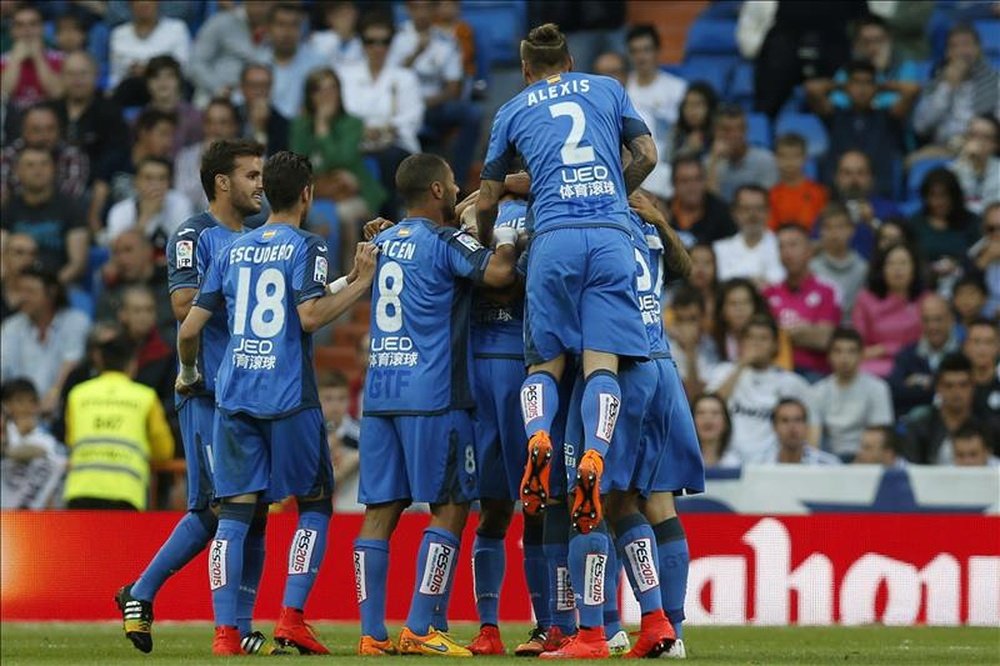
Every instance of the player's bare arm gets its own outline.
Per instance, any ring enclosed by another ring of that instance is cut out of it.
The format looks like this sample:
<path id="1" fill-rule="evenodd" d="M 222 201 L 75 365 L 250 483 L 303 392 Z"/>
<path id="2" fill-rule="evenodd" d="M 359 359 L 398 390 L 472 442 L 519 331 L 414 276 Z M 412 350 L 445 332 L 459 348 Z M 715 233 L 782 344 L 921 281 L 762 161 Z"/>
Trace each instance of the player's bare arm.
<path id="1" fill-rule="evenodd" d="M 480 185 L 479 196 L 476 206 L 477 214 L 478 237 L 484 245 L 492 245 L 493 231 L 498 212 L 499 202 L 506 189 L 503 181 L 483 180 Z"/>
<path id="2" fill-rule="evenodd" d="M 178 332 L 178 354 L 180 366 L 175 388 L 179 394 L 184 395 L 191 392 L 200 379 L 196 364 L 200 340 L 200 334 L 212 315 L 211 311 L 197 306 L 189 306 L 189 311 L 182 323 Z"/>
<path id="3" fill-rule="evenodd" d="M 642 219 L 656 226 L 665 245 L 664 258 L 666 267 L 673 276 L 685 278 L 691 273 L 691 259 L 686 249 L 674 230 L 668 223 L 664 215 L 646 195 L 636 191 L 629 198 L 629 204 Z"/>
<path id="4" fill-rule="evenodd" d="M 625 184 L 629 194 L 635 191 L 652 171 L 657 161 L 657 150 L 651 135 L 645 134 L 633 138 L 628 144 L 627 148 L 633 159 L 624 172 Z"/>
<path id="5" fill-rule="evenodd" d="M 301 324 L 304 331 L 310 334 L 341 316 L 363 296 L 369 292 L 373 280 L 377 248 L 369 243 L 359 244 L 355 257 L 355 268 L 356 276 L 353 282 L 349 280 L 347 286 L 335 293 L 328 293 L 324 296 L 301 303 L 297 307 Z"/>
<path id="6" fill-rule="evenodd" d="M 367 241 L 373 240 L 378 234 L 387 229 L 392 227 L 395 223 L 391 220 L 382 217 L 378 217 L 366 223 L 363 228 L 363 238 Z"/>
<path id="7" fill-rule="evenodd" d="M 170 297 L 172 310 L 176 320 L 179 324 L 184 321 L 192 307 L 195 296 L 197 293 L 197 288 L 179 288 L 170 293 Z"/>
<path id="8" fill-rule="evenodd" d="M 517 260 L 517 255 L 513 240 L 507 241 L 506 239 L 499 244 L 491 257 L 483 274 L 482 282 L 485 286 L 495 288 L 506 288 L 512 286 L 517 279 L 515 268 Z"/>

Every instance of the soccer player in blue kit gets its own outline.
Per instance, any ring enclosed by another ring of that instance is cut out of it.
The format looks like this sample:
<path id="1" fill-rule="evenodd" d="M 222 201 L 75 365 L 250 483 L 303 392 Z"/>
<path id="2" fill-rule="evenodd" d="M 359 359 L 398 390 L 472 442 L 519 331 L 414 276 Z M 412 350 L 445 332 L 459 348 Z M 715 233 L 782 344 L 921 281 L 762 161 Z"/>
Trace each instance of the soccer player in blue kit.
<path id="1" fill-rule="evenodd" d="M 273 210 L 265 225 L 234 240 L 228 248 L 215 257 L 178 335 L 178 348 L 181 366 L 177 384 L 180 393 L 191 389 L 200 378 L 196 364 L 202 328 L 224 307 L 228 320 L 229 339 L 219 367 L 216 385 L 217 416 L 213 441 L 215 494 L 223 501 L 217 530 L 209 551 L 209 577 L 216 627 L 212 653 L 219 655 L 242 655 L 236 617 L 244 564 L 244 545 L 257 505 L 262 499 L 272 501 L 295 495 L 300 517 L 290 547 L 284 599 L 274 635 L 280 645 L 295 647 L 303 654 L 328 654 L 303 618 L 303 610 L 325 552 L 327 532 L 332 509 L 332 470 L 313 369 L 311 333 L 341 315 L 369 289 L 374 271 L 374 246 L 359 247 L 355 269 L 346 286 L 335 293 L 327 284 L 327 249 L 322 238 L 299 228 L 311 206 L 313 195 L 312 170 L 308 159 L 290 152 L 280 152 L 269 158 L 263 169 L 263 189 Z"/>
<path id="2" fill-rule="evenodd" d="M 491 134 L 477 207 L 481 240 L 489 243 L 506 172 L 513 157 L 519 153 L 531 177 L 531 206 L 534 222 L 526 279 L 525 356 L 530 368 L 520 396 L 527 435 L 529 460 L 522 482 L 521 498 L 527 514 L 541 512 L 550 498 L 551 427 L 559 409 L 558 384 L 564 372 L 567 355 L 580 355 L 584 382 L 580 404 L 584 451 L 578 463 L 572 511 L 573 526 L 580 537 L 570 540 L 570 561 L 584 562 L 588 578 L 595 584 L 606 563 L 608 544 L 604 531 L 600 481 L 622 403 L 618 376 L 620 359 L 648 359 L 650 348 L 636 293 L 637 272 L 627 200 L 657 162 L 655 145 L 621 85 L 608 77 L 574 73 L 565 39 L 555 25 L 547 24 L 533 29 L 521 44 L 522 71 L 528 86 L 498 111 Z M 580 631 L 551 657 L 599 656 L 608 653 L 601 620 L 592 613 L 580 622 Z M 637 646 L 655 652 L 674 638 L 662 610 L 643 615 L 642 636 Z M 650 544 L 653 536 L 648 523 L 634 526 Z M 625 145 L 632 158 L 623 171 L 620 148 Z M 598 589 L 575 580 L 579 589 Z"/>
<path id="3" fill-rule="evenodd" d="M 358 648 L 360 655 L 413 654 L 468 657 L 473 654 L 446 635 L 444 623 L 462 533 L 476 488 L 476 462 L 473 435 L 469 327 L 473 284 L 503 288 L 515 283 L 515 231 L 498 232 L 496 250 L 488 249 L 456 226 L 455 206 L 458 189 L 450 166 L 438 156 L 416 153 L 402 162 L 394 178 L 408 217 L 374 237 L 380 252 L 372 298 L 370 361 L 365 383 L 364 410 L 361 427 L 359 501 L 367 506 L 363 524 L 354 546 L 354 563 L 362 633 Z M 423 536 L 416 565 L 417 572 L 410 610 L 396 647 L 390 639 L 384 622 L 390 538 L 403 510 L 412 502 L 428 502 L 432 518 Z"/>
<path id="4" fill-rule="evenodd" d="M 154 558 L 135 582 L 120 589 L 115 598 L 122 613 L 125 632 L 136 648 L 144 652 L 152 651 L 153 599 L 168 577 L 182 568 L 204 548 L 215 533 L 217 525 L 217 509 L 211 471 L 212 432 L 215 414 L 215 377 L 229 337 L 225 314 L 221 311 L 214 314 L 202 331 L 198 368 L 203 381 L 194 391 L 177 399 L 187 470 L 188 511 Z M 202 157 L 200 176 L 209 204 L 207 210 L 184 221 L 169 239 L 167 250 L 168 276 L 173 311 L 179 323 L 186 317 L 205 272 L 215 256 L 243 232 L 243 218 L 261 211 L 263 146 L 250 140 L 220 140 L 211 144 Z M 269 653 L 274 647 L 262 634 L 251 630 L 251 616 L 264 559 L 266 509 L 254 518 L 246 545 L 244 578 L 241 585 L 238 623 L 248 651 Z"/>

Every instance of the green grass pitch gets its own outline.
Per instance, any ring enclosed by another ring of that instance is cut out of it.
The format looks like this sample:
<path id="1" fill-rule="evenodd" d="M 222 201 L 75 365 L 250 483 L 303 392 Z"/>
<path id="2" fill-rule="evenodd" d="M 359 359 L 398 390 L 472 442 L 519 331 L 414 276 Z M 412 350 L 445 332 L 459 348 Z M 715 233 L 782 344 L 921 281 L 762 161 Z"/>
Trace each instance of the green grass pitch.
<path id="1" fill-rule="evenodd" d="M 709 628 L 692 626 L 684 632 L 690 662 L 700 665 L 773 664 L 803 665 L 814 664 L 920 664 L 935 665 L 1000 664 L 1000 628 L 882 627 L 836 628 L 795 627 L 791 628 L 761 627 Z M 124 637 L 117 622 L 98 623 L 3 623 L 0 627 L 0 661 L 5 666 L 25 664 L 99 664 L 220 663 L 210 656 L 211 628 L 207 623 L 157 623 L 154 628 L 154 653 L 147 655 L 137 652 Z M 373 664 L 373 660 L 353 657 L 358 625 L 317 623 L 316 630 L 335 656 L 310 658 L 307 663 Z M 526 626 L 504 626 L 502 631 L 509 650 L 528 632 Z M 476 628 L 468 624 L 452 628 L 458 639 L 471 638 Z M 526 662 L 512 657 L 477 658 L 496 664 Z M 433 657 L 391 658 L 392 663 L 427 661 Z M 268 632 L 270 624 L 259 627 Z"/>

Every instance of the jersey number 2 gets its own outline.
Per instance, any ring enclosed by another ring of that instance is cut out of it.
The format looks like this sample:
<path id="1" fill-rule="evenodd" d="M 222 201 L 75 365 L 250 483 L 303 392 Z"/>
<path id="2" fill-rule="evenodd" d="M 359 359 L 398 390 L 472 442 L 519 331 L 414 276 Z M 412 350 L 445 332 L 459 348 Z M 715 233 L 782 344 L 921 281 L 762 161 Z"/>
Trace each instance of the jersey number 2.
<path id="1" fill-rule="evenodd" d="M 593 162 L 595 158 L 594 148 L 589 146 L 581 147 L 579 145 L 586 127 L 586 119 L 582 107 L 576 102 L 560 102 L 549 106 L 550 115 L 554 118 L 562 116 L 569 116 L 572 124 L 560 153 L 564 165 L 573 165 Z"/>
<path id="2" fill-rule="evenodd" d="M 253 335 L 259 338 L 271 338 L 279 334 L 283 329 L 285 321 L 285 305 L 284 300 L 286 284 L 284 274 L 276 268 L 268 268 L 261 272 L 255 286 L 255 296 L 256 304 L 250 314 L 250 328 Z M 233 335 L 243 335 L 246 328 L 250 287 L 252 272 L 248 266 L 238 269 L 237 289 L 233 328 Z"/>

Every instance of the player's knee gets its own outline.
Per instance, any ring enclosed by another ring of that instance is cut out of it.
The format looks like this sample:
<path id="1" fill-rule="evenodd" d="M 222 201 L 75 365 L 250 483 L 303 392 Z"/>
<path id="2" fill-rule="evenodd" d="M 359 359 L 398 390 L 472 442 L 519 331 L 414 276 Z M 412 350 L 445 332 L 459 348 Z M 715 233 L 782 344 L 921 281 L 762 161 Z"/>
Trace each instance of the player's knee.
<path id="1" fill-rule="evenodd" d="M 605 513 L 612 526 L 627 516 L 639 513 L 639 494 L 635 491 L 612 491 L 605 498 Z"/>
<path id="2" fill-rule="evenodd" d="M 657 524 L 677 516 L 675 504 L 671 493 L 660 492 L 662 493 L 653 493 L 644 503 L 643 512 L 651 524 Z"/>
<path id="3" fill-rule="evenodd" d="M 445 529 L 458 536 L 460 536 L 465 526 L 469 511 L 469 503 L 449 503 L 445 504 L 435 504 L 431 505 L 431 510 L 432 516 L 431 525 Z"/>
<path id="4" fill-rule="evenodd" d="M 308 512 L 318 513 L 331 516 L 333 512 L 333 504 L 332 497 L 326 496 L 327 497 L 298 498 L 298 510 L 300 514 Z"/>
<path id="5" fill-rule="evenodd" d="M 190 512 L 196 517 L 207 533 L 214 535 L 216 531 L 218 524 L 219 509 L 218 505 L 212 505 Z"/>
<path id="6" fill-rule="evenodd" d="M 378 539 L 387 540 L 394 530 L 401 514 L 409 503 L 399 501 L 367 506 L 365 512 L 360 534 L 360 538 L 369 539 Z"/>
<path id="7" fill-rule="evenodd" d="M 506 534 L 513 516 L 513 502 L 498 500 L 481 500 L 481 509 L 477 531 L 480 536 L 491 538 L 503 538 Z"/>

